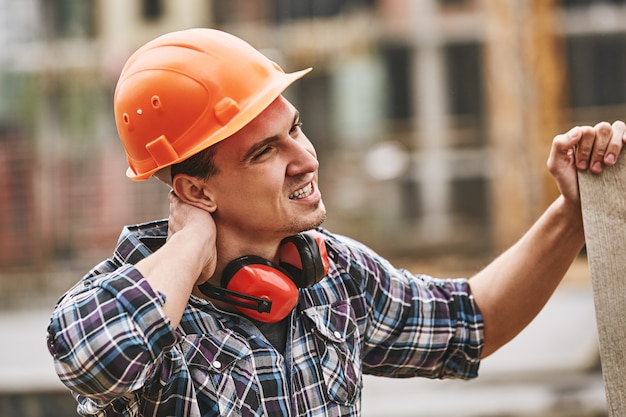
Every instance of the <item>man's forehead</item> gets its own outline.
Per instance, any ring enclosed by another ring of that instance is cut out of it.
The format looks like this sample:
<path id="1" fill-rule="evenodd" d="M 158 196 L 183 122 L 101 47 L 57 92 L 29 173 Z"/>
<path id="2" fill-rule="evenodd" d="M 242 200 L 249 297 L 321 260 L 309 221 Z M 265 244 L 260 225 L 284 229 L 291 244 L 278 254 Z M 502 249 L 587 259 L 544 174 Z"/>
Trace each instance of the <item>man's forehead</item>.
<path id="1" fill-rule="evenodd" d="M 264 124 L 268 122 L 276 122 L 283 118 L 291 119 L 297 111 L 291 103 L 281 95 L 280 95 L 264 110 L 247 125 L 242 128 L 243 131 L 247 128 L 258 128 L 260 124 Z"/>
<path id="2" fill-rule="evenodd" d="M 285 127 L 290 127 L 293 122 L 298 119 L 299 113 L 295 107 L 280 95 L 276 100 L 254 119 L 241 129 L 229 137 L 220 142 L 225 146 L 238 146 L 247 147 L 276 135 L 285 129 Z"/>

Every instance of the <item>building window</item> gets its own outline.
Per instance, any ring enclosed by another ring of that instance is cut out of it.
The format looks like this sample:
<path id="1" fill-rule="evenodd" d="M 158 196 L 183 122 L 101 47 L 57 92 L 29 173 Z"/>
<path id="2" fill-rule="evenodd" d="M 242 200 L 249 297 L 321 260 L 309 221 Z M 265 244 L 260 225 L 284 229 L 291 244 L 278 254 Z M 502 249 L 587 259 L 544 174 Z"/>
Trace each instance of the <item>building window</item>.
<path id="1" fill-rule="evenodd" d="M 54 37 L 61 38 L 84 37 L 91 38 L 95 36 L 94 13 L 94 0 L 44 0 L 44 8 L 50 27 L 50 34 Z"/>
<path id="2" fill-rule="evenodd" d="M 446 7 L 452 7 L 456 8 L 457 7 L 465 7 L 469 6 L 472 2 L 471 0 L 439 0 L 440 5 L 445 8 Z"/>
<path id="3" fill-rule="evenodd" d="M 478 147 L 483 146 L 487 136 L 483 133 L 485 110 L 485 91 L 483 75 L 483 50 L 480 43 L 456 43 L 446 45 L 444 51 L 446 66 L 448 97 L 448 111 L 452 118 L 453 128 L 462 134 L 454 136 L 452 140 L 455 146 L 464 147 Z"/>
<path id="4" fill-rule="evenodd" d="M 445 48 L 445 54 L 447 66 L 448 84 L 450 91 L 450 111 L 453 115 L 462 116 L 480 116 L 482 113 L 483 92 L 482 67 L 482 53 L 481 46 L 476 43 L 462 43 L 460 44 L 448 44 Z"/>
<path id="5" fill-rule="evenodd" d="M 563 0 L 563 5 L 565 8 L 582 7 L 588 7 L 596 5 L 605 4 L 611 4 L 620 5 L 625 4 L 626 0 Z"/>
<path id="6" fill-rule="evenodd" d="M 161 18 L 163 14 L 163 4 L 162 0 L 142 0 L 142 15 L 144 19 L 150 21 L 157 20 Z"/>
<path id="7" fill-rule="evenodd" d="M 412 119 L 414 108 L 413 110 L 412 61 L 413 51 L 409 45 L 403 44 L 388 44 L 383 46 L 381 52 L 385 68 L 386 78 L 386 86 L 387 96 L 385 102 L 387 106 L 387 116 L 389 119 L 399 121 Z"/>
<path id="8" fill-rule="evenodd" d="M 375 0 L 274 0 L 274 6 L 275 20 L 279 22 L 297 19 L 303 19 L 321 17 L 330 17 L 343 14 L 357 8 L 367 7 L 370 8 L 374 6 Z"/>
<path id="9" fill-rule="evenodd" d="M 572 37 L 567 40 L 567 51 L 569 75 L 571 106 L 575 108 L 580 107 L 589 107 L 611 105 L 618 105 L 626 102 L 626 48 L 626 34 L 609 36 Z"/>

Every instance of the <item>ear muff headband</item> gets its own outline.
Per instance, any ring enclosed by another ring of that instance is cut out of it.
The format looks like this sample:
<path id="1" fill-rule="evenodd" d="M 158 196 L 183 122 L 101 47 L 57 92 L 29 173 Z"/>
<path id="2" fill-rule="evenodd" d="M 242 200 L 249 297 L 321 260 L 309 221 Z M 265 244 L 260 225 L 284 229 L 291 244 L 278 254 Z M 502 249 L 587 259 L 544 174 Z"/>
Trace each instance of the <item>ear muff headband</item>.
<path id="1" fill-rule="evenodd" d="M 271 312 L 272 304 L 271 300 L 264 298 L 255 297 L 247 294 L 231 291 L 224 288 L 214 286 L 208 283 L 205 283 L 198 286 L 201 292 L 208 297 L 227 302 L 235 306 L 253 310 L 259 313 L 267 313 Z"/>

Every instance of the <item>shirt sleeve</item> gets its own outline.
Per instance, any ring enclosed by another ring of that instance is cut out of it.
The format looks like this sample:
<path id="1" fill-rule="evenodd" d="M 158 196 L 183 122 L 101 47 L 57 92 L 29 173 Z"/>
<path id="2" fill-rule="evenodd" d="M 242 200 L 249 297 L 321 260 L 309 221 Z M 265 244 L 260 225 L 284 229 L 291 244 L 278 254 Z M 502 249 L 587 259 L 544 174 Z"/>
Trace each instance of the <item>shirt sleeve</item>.
<path id="1" fill-rule="evenodd" d="M 90 274 L 68 291 L 55 307 L 48 329 L 48 348 L 54 359 L 56 371 L 63 383 L 74 392 L 87 396 L 101 405 L 142 387 L 153 374 L 164 351 L 176 342 L 176 334 L 162 309 L 163 297 L 152 289 L 140 272 L 133 265 L 124 265 L 115 270 L 104 274 Z"/>
<path id="2" fill-rule="evenodd" d="M 350 255 L 349 274 L 356 280 L 362 294 L 364 315 L 363 346 L 363 369 L 365 373 L 382 376 L 400 377 L 457 378 L 464 379 L 477 377 L 483 343 L 483 319 L 471 293 L 468 279 L 439 279 L 424 275 L 416 275 L 394 267 L 386 260 L 357 242 L 349 241 Z"/>

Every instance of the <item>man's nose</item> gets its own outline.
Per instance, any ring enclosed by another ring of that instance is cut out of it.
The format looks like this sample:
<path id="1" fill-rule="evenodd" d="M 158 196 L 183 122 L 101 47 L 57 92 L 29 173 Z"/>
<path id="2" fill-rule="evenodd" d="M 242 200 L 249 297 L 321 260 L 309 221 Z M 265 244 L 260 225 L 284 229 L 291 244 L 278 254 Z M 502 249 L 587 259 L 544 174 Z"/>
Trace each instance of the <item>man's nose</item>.
<path id="1" fill-rule="evenodd" d="M 319 164 L 315 150 L 311 142 L 307 139 L 302 141 L 297 141 L 293 143 L 293 148 L 292 159 L 287 168 L 288 175 L 296 175 L 304 173 L 317 171 Z"/>

